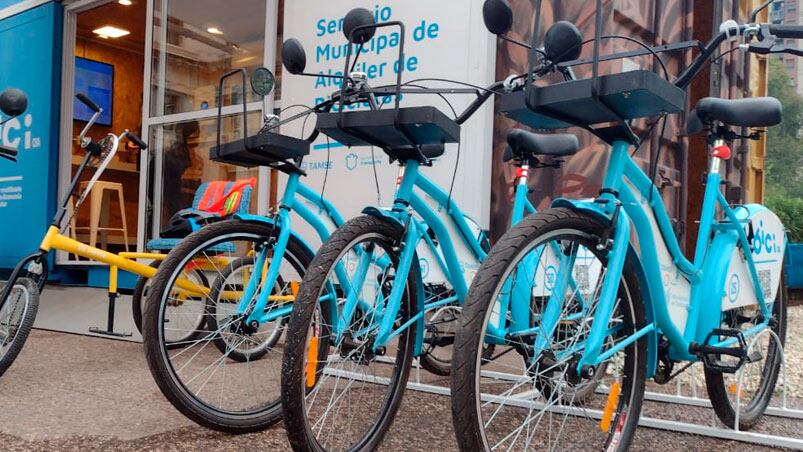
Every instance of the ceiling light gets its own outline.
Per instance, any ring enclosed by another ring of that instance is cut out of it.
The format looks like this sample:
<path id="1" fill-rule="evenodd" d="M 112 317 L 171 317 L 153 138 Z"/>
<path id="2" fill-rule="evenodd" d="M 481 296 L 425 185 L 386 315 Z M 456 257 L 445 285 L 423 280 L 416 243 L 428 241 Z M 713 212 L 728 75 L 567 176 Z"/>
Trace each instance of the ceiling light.
<path id="1" fill-rule="evenodd" d="M 215 27 L 210 27 L 206 30 L 211 34 L 218 35 L 222 35 L 223 33 L 219 28 Z"/>
<path id="2" fill-rule="evenodd" d="M 126 6 L 130 6 L 133 4 L 131 0 L 118 0 L 118 3 L 121 5 Z"/>
<path id="3" fill-rule="evenodd" d="M 93 32 L 103 38 L 120 38 L 131 33 L 127 30 L 123 29 L 109 25 L 106 25 L 97 29 L 93 30 Z"/>

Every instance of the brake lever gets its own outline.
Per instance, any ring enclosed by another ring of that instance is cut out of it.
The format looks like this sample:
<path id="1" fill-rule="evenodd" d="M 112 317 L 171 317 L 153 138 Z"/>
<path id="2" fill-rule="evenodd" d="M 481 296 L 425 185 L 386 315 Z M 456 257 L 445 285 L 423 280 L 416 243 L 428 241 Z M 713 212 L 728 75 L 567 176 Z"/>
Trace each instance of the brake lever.
<path id="1" fill-rule="evenodd" d="M 783 50 L 781 50 L 776 53 L 783 53 L 791 55 L 800 57 L 803 56 L 803 49 L 795 48 L 784 46 Z"/>
<path id="2" fill-rule="evenodd" d="M 763 55 L 774 54 L 787 54 L 800 57 L 803 57 L 803 49 L 796 48 L 783 45 L 778 45 L 773 39 L 773 42 L 767 43 L 750 44 L 748 47 L 749 52 Z"/>

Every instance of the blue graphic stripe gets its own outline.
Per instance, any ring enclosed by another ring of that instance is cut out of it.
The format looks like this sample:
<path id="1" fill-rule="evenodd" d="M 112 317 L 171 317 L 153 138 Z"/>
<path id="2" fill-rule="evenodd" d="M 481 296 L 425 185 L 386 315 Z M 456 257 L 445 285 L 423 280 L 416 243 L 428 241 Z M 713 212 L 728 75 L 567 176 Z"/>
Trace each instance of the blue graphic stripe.
<path id="1" fill-rule="evenodd" d="M 330 149 L 341 148 L 346 146 L 336 141 L 333 141 L 329 143 L 324 143 L 313 145 L 313 150 L 324 150 L 328 148 Z"/>

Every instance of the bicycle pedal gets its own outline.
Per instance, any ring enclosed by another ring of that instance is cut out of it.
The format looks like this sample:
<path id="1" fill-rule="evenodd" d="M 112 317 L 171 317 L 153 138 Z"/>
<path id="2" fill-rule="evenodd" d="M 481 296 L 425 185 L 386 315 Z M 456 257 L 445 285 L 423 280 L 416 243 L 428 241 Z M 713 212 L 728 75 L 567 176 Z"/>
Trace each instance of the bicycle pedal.
<path id="1" fill-rule="evenodd" d="M 741 330 L 723 329 L 714 329 L 707 336 L 703 343 L 692 343 L 689 347 L 689 352 L 696 355 L 703 363 L 707 369 L 722 373 L 734 374 L 746 363 L 755 362 L 754 359 L 760 360 L 762 358 L 760 353 L 754 353 L 748 356 L 747 349 L 747 345 Z M 720 342 L 722 337 L 736 339 L 736 346 L 720 346 L 710 345 L 713 338 Z M 733 357 L 736 360 L 730 361 L 726 361 L 722 359 L 722 355 Z"/>
<path id="2" fill-rule="evenodd" d="M 752 363 L 759 362 L 763 359 L 763 355 L 762 353 L 758 351 L 754 351 L 753 353 L 748 354 L 747 358 L 746 358 L 748 363 Z"/>

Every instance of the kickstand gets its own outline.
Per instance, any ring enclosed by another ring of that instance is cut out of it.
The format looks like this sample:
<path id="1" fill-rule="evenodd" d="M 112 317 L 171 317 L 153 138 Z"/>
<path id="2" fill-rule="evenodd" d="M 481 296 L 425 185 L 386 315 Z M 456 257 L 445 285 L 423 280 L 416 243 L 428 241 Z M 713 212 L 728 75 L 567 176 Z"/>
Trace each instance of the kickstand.
<path id="1" fill-rule="evenodd" d="M 115 304 L 116 300 L 119 296 L 117 289 L 117 266 L 110 266 L 110 280 L 108 294 L 108 301 L 109 299 L 107 314 L 107 328 L 104 330 L 98 327 L 90 327 L 89 332 L 97 334 L 118 337 L 132 337 L 132 332 L 114 332 Z"/>

